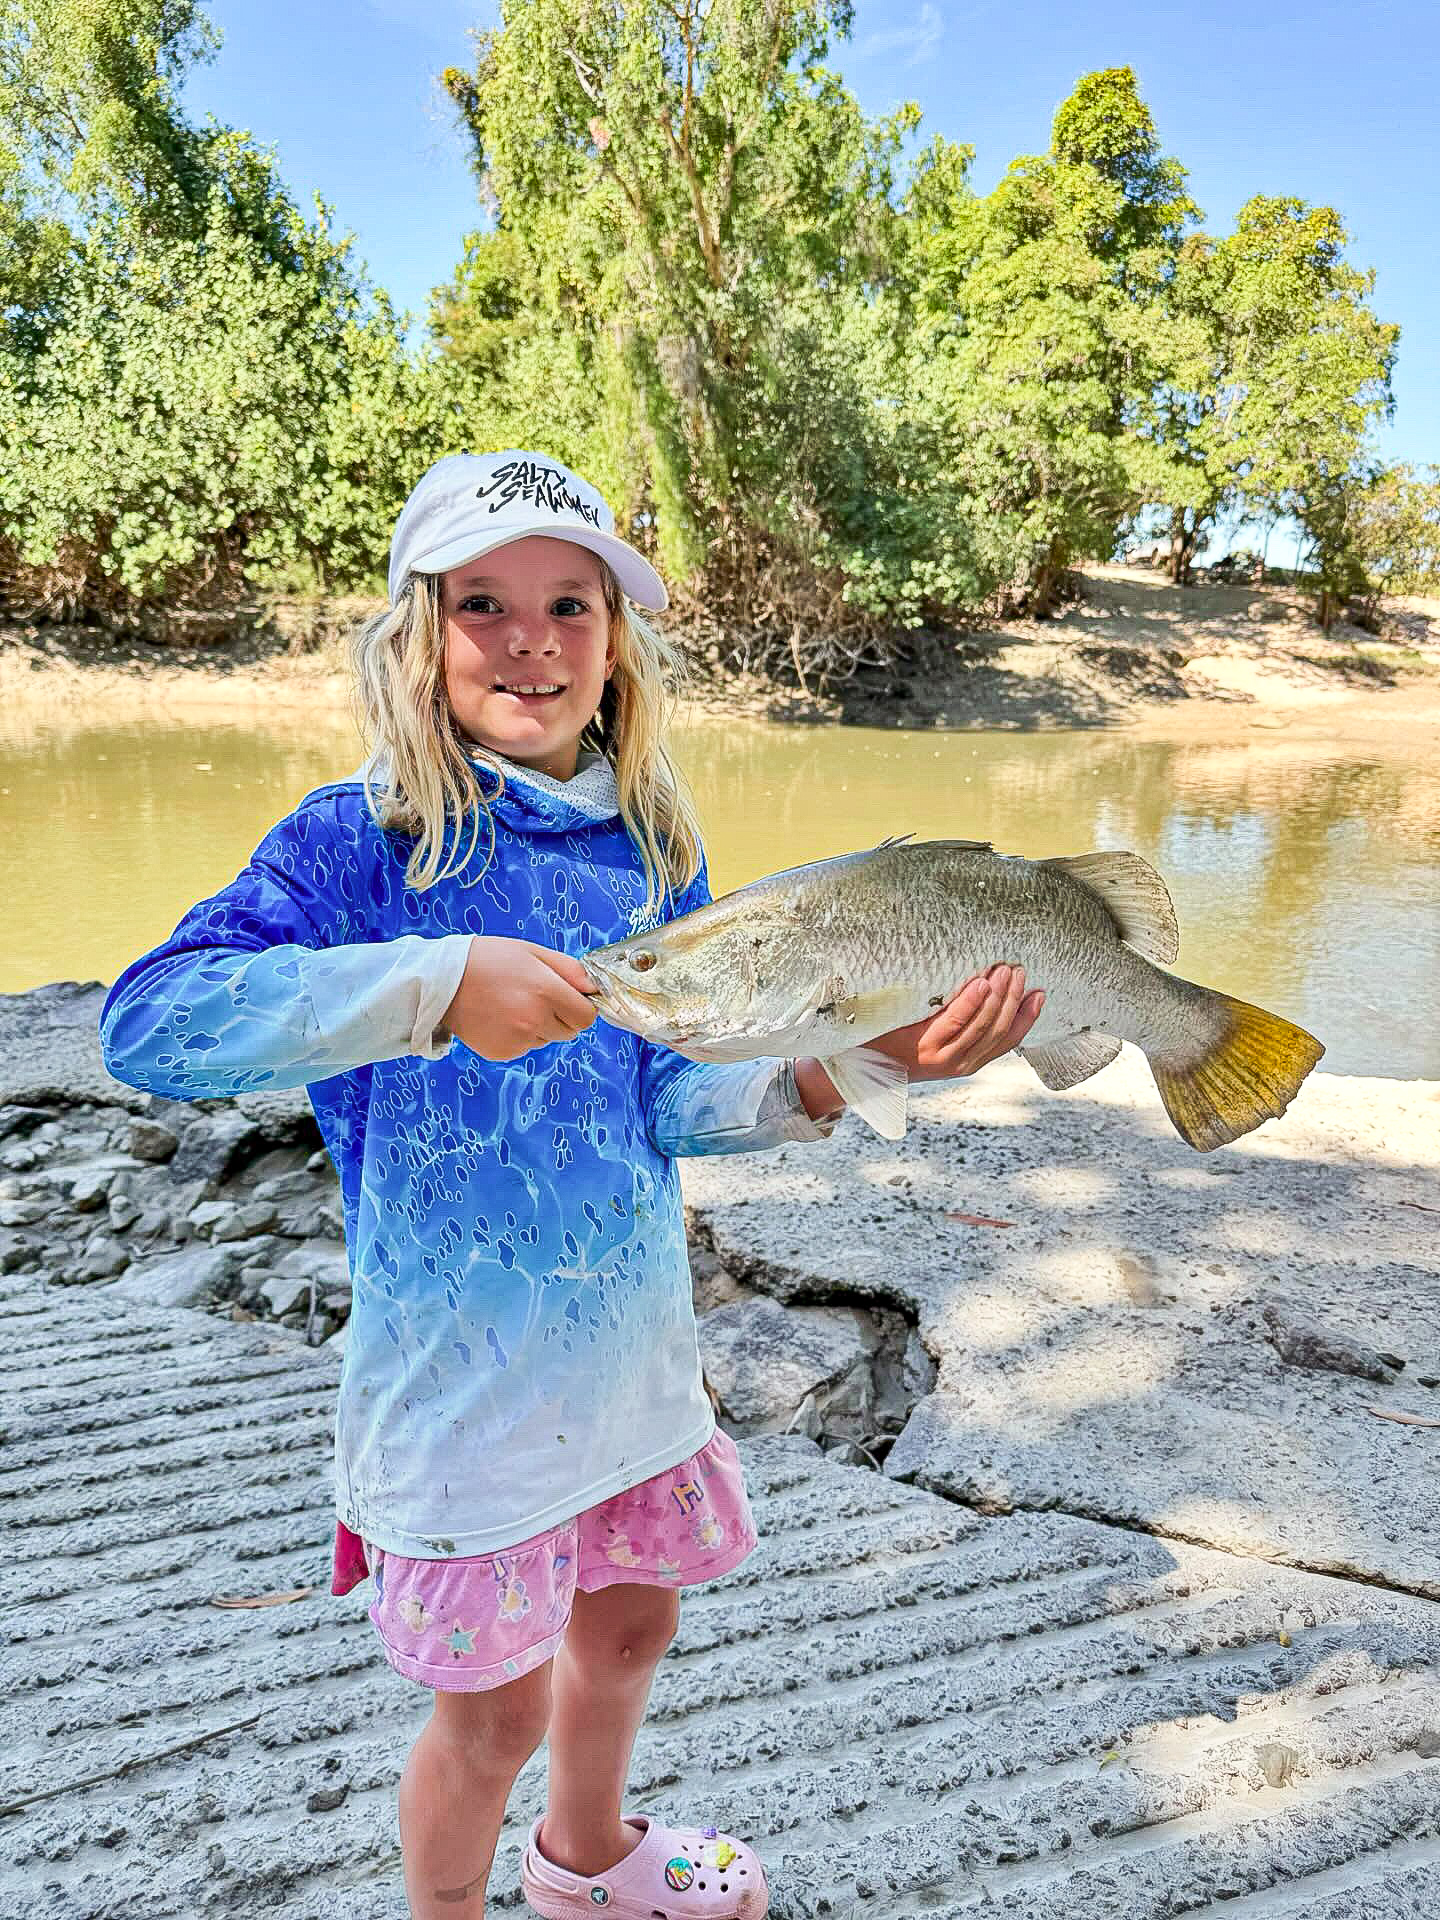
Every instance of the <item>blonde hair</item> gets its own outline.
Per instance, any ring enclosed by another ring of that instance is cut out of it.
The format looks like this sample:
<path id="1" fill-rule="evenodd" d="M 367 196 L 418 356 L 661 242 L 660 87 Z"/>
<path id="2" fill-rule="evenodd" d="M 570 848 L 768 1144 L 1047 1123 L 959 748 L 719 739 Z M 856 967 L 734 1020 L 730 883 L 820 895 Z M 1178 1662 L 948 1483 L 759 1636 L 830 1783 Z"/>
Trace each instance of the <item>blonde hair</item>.
<path id="1" fill-rule="evenodd" d="M 464 738 L 450 709 L 444 674 L 447 621 L 440 575 L 412 573 L 397 604 L 368 622 L 353 636 L 350 647 L 357 715 L 369 751 L 363 784 L 369 809 L 381 828 L 413 838 L 405 879 L 418 892 L 467 867 L 485 830 L 489 843 L 477 880 L 494 853 L 494 829 L 489 807 L 505 786 L 497 757 Z M 701 839 L 693 798 L 663 738 L 683 674 L 682 658 L 656 627 L 626 601 L 611 570 L 601 561 L 604 593 L 616 661 L 596 715 L 583 732 L 580 744 L 605 754 L 614 766 L 621 817 L 640 855 L 647 881 L 646 909 L 656 911 L 665 895 L 683 889 L 701 869 Z M 489 770 L 495 791 L 483 793 L 476 768 Z"/>

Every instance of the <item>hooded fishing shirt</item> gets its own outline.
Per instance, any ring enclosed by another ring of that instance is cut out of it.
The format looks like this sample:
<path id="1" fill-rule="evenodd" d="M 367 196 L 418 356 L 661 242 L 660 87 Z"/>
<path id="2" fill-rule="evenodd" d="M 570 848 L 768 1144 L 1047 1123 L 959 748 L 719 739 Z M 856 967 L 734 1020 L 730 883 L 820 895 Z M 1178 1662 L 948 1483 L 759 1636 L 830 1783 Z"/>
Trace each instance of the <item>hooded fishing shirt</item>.
<path id="1" fill-rule="evenodd" d="M 107 1066 L 127 1083 L 178 1100 L 305 1086 L 342 1186 L 353 1295 L 335 1427 L 337 1514 L 354 1533 L 391 1552 L 421 1558 L 482 1554 L 521 1541 L 658 1473 L 704 1446 L 714 1429 L 698 1359 L 676 1155 L 758 1148 L 824 1134 L 806 1115 L 785 1061 L 699 1065 L 599 1020 L 577 1037 L 500 1063 L 480 1057 L 439 1028 L 477 934 L 526 939 L 576 956 L 647 926 L 642 863 L 621 819 L 611 765 L 597 759 L 567 783 L 507 765 L 504 784 L 483 770 L 495 847 L 423 892 L 404 884 L 410 842 L 375 825 L 358 776 L 314 791 L 270 832 L 235 881 L 191 910 L 164 944 L 126 969 L 109 993 L 100 1024 Z M 679 915 L 709 898 L 704 872 L 670 907 Z"/>

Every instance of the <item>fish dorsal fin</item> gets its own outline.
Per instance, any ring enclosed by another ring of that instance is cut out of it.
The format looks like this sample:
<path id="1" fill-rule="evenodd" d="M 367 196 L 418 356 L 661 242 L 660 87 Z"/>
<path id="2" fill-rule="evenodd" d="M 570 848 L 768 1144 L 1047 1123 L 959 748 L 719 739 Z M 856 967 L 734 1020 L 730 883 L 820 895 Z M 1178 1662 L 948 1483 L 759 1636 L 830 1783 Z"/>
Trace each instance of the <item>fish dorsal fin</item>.
<path id="1" fill-rule="evenodd" d="M 980 851 L 993 851 L 993 842 L 964 839 L 917 840 L 912 832 L 907 834 L 890 836 L 878 843 L 871 851 L 876 852 L 903 846 L 917 851 L 941 848 L 949 850 Z"/>
<path id="2" fill-rule="evenodd" d="M 1122 1042 L 1116 1038 L 1087 1030 L 1036 1046 L 1022 1046 L 1017 1050 L 1051 1091 L 1065 1091 L 1087 1079 L 1111 1063 L 1122 1051 Z"/>
<path id="3" fill-rule="evenodd" d="M 1062 870 L 1091 890 L 1104 903 L 1122 939 L 1144 957 L 1162 965 L 1172 964 L 1178 955 L 1180 934 L 1173 902 L 1163 879 L 1153 867 L 1133 852 L 1118 851 L 1049 858 L 1036 864 Z"/>
<path id="4" fill-rule="evenodd" d="M 886 1054 L 864 1045 L 824 1058 L 822 1063 L 834 1086 L 850 1106 L 875 1131 L 887 1139 L 902 1139 L 906 1133 L 908 1078 L 905 1068 Z"/>

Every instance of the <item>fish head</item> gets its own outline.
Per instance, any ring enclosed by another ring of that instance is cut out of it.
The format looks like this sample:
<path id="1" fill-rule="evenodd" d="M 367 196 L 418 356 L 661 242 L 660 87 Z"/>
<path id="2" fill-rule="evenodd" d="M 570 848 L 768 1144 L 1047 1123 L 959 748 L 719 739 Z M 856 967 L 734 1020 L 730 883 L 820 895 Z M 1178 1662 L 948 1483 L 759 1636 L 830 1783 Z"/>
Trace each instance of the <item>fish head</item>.
<path id="1" fill-rule="evenodd" d="M 756 933 L 749 916 L 735 912 L 724 900 L 582 956 L 582 962 L 596 984 L 595 1005 L 605 1019 L 644 1038 L 682 1051 L 746 1027 L 754 999 Z"/>

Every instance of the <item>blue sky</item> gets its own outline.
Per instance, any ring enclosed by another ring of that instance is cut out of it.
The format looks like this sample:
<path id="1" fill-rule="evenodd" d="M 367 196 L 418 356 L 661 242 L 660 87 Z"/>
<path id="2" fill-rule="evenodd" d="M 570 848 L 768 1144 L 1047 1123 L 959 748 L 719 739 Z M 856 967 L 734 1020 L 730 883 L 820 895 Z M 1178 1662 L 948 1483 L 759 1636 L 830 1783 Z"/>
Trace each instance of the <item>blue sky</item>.
<path id="1" fill-rule="evenodd" d="M 1211 230 L 1221 230 L 1253 192 L 1288 193 L 1338 206 L 1353 233 L 1352 259 L 1377 269 L 1376 309 L 1402 326 L 1394 421 L 1382 438 L 1388 457 L 1440 462 L 1440 116 L 1440 13 L 1430 0 L 1211 1 L 1203 10 L 1160 8 L 1134 0 L 977 0 L 859 0 L 852 40 L 837 44 L 832 58 L 869 112 L 880 113 L 911 97 L 925 109 L 925 127 L 976 146 L 975 185 L 988 189 L 1016 153 L 1044 150 L 1053 109 L 1085 70 L 1127 63 L 1135 67 L 1167 148 L 1185 163 Z M 324 195 L 375 277 L 402 305 L 424 312 L 431 287 L 448 277 L 478 210 L 464 145 L 434 78 L 446 64 L 468 64 L 467 28 L 496 18 L 484 0 L 208 0 L 225 42 L 215 62 L 195 74 L 186 93 L 192 109 L 246 127 L 276 150 L 293 190 Z"/>

